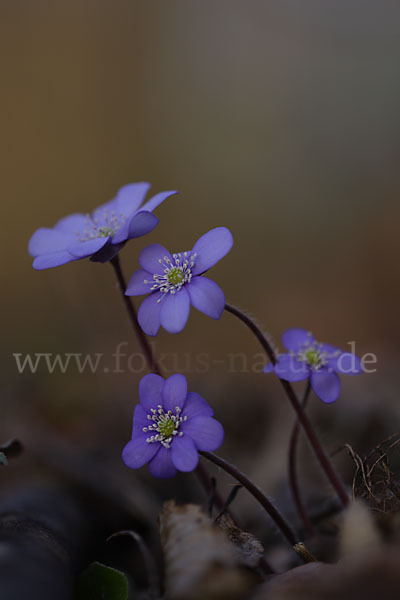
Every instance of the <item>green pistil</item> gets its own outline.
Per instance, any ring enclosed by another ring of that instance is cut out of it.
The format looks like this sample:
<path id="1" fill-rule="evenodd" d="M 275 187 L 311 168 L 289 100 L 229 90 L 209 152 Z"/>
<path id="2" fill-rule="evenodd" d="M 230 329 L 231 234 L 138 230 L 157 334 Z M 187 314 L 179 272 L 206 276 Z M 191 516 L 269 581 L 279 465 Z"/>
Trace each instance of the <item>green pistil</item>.
<path id="1" fill-rule="evenodd" d="M 304 354 L 305 357 L 308 363 L 311 367 L 317 368 L 320 366 L 321 362 L 321 356 L 319 352 L 314 348 L 309 348 Z"/>
<path id="2" fill-rule="evenodd" d="M 159 422 L 158 420 L 158 425 L 159 431 L 161 435 L 167 438 L 171 436 L 175 430 L 176 426 L 176 424 L 170 417 L 166 415 L 165 417 L 160 418 Z"/>
<path id="3" fill-rule="evenodd" d="M 184 280 L 184 274 L 183 276 L 182 270 L 177 267 L 172 267 L 169 271 L 167 275 L 168 282 L 173 285 L 177 285 L 182 282 L 183 278 Z"/>
<path id="4" fill-rule="evenodd" d="M 99 233 L 98 237 L 106 237 L 113 236 L 115 232 L 114 231 L 114 230 L 109 227 L 101 227 L 103 228 L 99 228 L 98 233 Z"/>

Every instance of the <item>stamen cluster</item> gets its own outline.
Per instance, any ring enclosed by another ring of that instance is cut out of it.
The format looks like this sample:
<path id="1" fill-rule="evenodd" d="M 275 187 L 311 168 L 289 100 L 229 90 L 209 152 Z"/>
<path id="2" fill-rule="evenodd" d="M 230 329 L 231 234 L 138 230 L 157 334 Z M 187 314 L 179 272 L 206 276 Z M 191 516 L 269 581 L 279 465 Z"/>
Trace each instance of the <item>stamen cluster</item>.
<path id="1" fill-rule="evenodd" d="M 114 210 L 105 209 L 101 214 L 99 210 L 92 218 L 89 214 L 86 217 L 85 228 L 81 231 L 76 233 L 77 239 L 82 242 L 104 237 L 113 237 L 126 221 L 126 216 L 121 213 L 117 215 Z"/>
<path id="2" fill-rule="evenodd" d="M 153 283 L 150 291 L 159 291 L 165 295 L 169 293 L 174 294 L 180 291 L 183 286 L 191 281 L 192 277 L 192 270 L 195 264 L 196 253 L 190 254 L 188 252 L 173 254 L 172 257 L 173 260 L 166 256 L 158 261 L 163 268 L 163 274 L 154 273 L 152 281 L 145 280 L 144 283 Z M 160 298 L 157 302 L 161 302 Z"/>
<path id="3" fill-rule="evenodd" d="M 178 436 L 182 437 L 183 433 L 178 431 L 181 423 L 187 420 L 187 416 L 181 416 L 181 410 L 179 407 L 175 407 L 175 415 L 171 409 L 166 414 L 161 405 L 157 405 L 157 409 L 150 409 L 151 413 L 147 415 L 147 419 L 153 421 L 154 423 L 142 429 L 143 433 L 152 432 L 157 432 L 146 439 L 146 443 L 160 442 L 165 448 L 169 448 L 172 440 L 174 436 Z"/>

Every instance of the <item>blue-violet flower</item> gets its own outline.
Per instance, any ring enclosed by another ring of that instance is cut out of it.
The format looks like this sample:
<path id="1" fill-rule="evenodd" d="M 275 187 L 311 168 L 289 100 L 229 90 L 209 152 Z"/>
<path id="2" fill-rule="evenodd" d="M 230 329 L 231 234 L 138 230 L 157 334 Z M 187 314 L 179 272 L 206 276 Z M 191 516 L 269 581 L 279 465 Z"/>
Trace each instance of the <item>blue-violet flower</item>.
<path id="1" fill-rule="evenodd" d="M 34 258 L 33 267 L 39 270 L 46 269 L 91 256 L 91 260 L 99 262 L 106 262 L 115 256 L 127 240 L 145 235 L 154 229 L 158 223 L 158 218 L 152 214 L 153 210 L 175 191 L 160 192 L 143 204 L 144 199 L 150 187 L 147 182 L 127 184 L 119 190 L 115 198 L 99 207 L 91 215 L 78 213 L 70 215 L 58 221 L 53 228 L 40 228 L 32 236 L 29 243 L 29 252 Z"/>
<path id="2" fill-rule="evenodd" d="M 310 378 L 310 383 L 314 392 L 323 402 L 328 403 L 336 401 L 340 393 L 340 380 L 338 374 L 358 375 L 363 372 L 361 361 L 355 354 L 343 351 L 331 345 L 317 342 L 311 332 L 297 328 L 290 328 L 282 336 L 282 343 L 289 352 L 279 355 L 276 365 L 270 363 L 264 368 L 264 372 L 274 372 L 280 378 L 291 382 L 300 381 Z"/>
<path id="3" fill-rule="evenodd" d="M 136 469 L 148 463 L 150 473 L 156 478 L 167 478 L 176 475 L 177 471 L 189 472 L 195 469 L 199 461 L 198 451 L 214 451 L 222 444 L 224 436 L 223 426 L 213 418 L 213 411 L 206 401 L 197 393 L 187 391 L 187 380 L 182 374 L 175 374 L 165 380 L 160 375 L 148 374 L 141 379 L 139 386 L 139 402 L 134 411 L 132 439 L 125 447 L 122 454 L 123 461 L 129 468 Z"/>
<path id="4" fill-rule="evenodd" d="M 191 304 L 200 311 L 214 319 L 219 319 L 223 312 L 225 304 L 224 294 L 219 286 L 211 280 L 201 275 L 214 265 L 229 252 L 233 244 L 232 233 L 226 227 L 218 227 L 208 232 L 198 239 L 191 251 L 171 255 L 164 247 L 158 244 L 153 244 L 145 248 L 139 256 L 139 263 L 142 268 L 132 275 L 125 294 L 131 296 L 150 294 L 142 303 L 138 312 L 138 320 L 144 332 L 152 336 L 156 335 L 161 325 L 170 333 L 179 333 L 185 327 L 189 314 Z"/>

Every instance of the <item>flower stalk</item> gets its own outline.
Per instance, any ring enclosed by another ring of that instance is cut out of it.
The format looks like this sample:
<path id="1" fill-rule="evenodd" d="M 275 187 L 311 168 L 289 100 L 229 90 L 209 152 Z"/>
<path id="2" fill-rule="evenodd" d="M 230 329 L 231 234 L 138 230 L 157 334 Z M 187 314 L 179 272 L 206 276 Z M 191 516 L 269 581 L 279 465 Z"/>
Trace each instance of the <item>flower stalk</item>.
<path id="1" fill-rule="evenodd" d="M 147 337 L 141 328 L 138 322 L 136 310 L 132 301 L 131 298 L 125 295 L 125 291 L 127 287 L 126 281 L 123 273 L 118 255 L 117 255 L 109 261 L 114 270 L 122 297 L 125 306 L 131 323 L 135 333 L 146 359 L 150 371 L 159 375 L 161 375 L 161 373 L 155 357 L 153 353 Z"/>
<path id="2" fill-rule="evenodd" d="M 346 507 L 349 503 L 349 498 L 343 484 L 338 476 L 320 443 L 311 423 L 301 405 L 293 388 L 289 382 L 283 379 L 279 379 L 291 404 L 296 413 L 299 423 L 303 428 L 308 439 L 321 466 L 332 486 L 335 490 L 343 506 Z M 278 362 L 275 352 L 267 338 L 263 333 L 254 320 L 237 308 L 229 304 L 225 304 L 225 310 L 235 316 L 245 324 L 253 333 L 260 343 L 268 357 L 274 365 Z"/>
<path id="3" fill-rule="evenodd" d="M 233 465 L 214 453 L 204 451 L 199 453 L 205 458 L 219 467 L 233 477 L 246 488 L 251 495 L 261 504 L 286 539 L 296 552 L 307 562 L 315 562 L 315 559 L 303 543 L 297 537 L 292 528 L 283 516 L 271 502 L 262 490 L 245 475 Z"/>
<path id="4" fill-rule="evenodd" d="M 300 429 L 298 420 L 296 417 L 292 430 L 289 444 L 288 461 L 288 469 L 289 483 L 294 503 L 298 513 L 303 522 L 305 530 L 312 538 L 316 532 L 309 518 L 305 507 L 302 500 L 298 481 L 297 466 L 297 455 L 298 441 Z M 305 410 L 311 388 L 310 380 L 308 380 L 302 401 L 302 408 Z"/>

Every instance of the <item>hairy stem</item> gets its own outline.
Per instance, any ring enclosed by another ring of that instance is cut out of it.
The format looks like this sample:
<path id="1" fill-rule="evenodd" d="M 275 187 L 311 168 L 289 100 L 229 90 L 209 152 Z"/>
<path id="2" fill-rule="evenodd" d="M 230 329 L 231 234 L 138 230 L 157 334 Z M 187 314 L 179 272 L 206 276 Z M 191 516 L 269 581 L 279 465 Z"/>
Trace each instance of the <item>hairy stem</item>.
<path id="1" fill-rule="evenodd" d="M 296 417 L 292 430 L 289 444 L 288 461 L 288 467 L 289 483 L 293 499 L 298 513 L 303 522 L 305 529 L 311 537 L 316 533 L 308 515 L 302 500 L 298 480 L 297 467 L 296 463 L 297 455 L 298 441 L 300 429 L 298 420 Z M 305 409 L 311 389 L 310 383 L 308 379 L 302 402 L 302 407 L 304 411 Z"/>
<path id="2" fill-rule="evenodd" d="M 349 502 L 349 498 L 343 484 L 334 469 L 328 457 L 322 447 L 312 426 L 295 393 L 289 381 L 279 379 L 283 388 L 297 415 L 299 423 L 303 428 L 318 460 L 321 466 L 332 486 L 335 490 L 343 506 L 347 506 Z M 258 340 L 272 363 L 276 365 L 277 359 L 275 352 L 267 338 L 263 333 L 254 320 L 232 305 L 226 304 L 225 310 L 240 319 L 252 332 Z"/>
<path id="3" fill-rule="evenodd" d="M 305 547 L 303 543 L 299 540 L 291 527 L 283 516 L 274 506 L 267 497 L 264 492 L 245 475 L 234 466 L 214 453 L 202 451 L 200 454 L 232 476 L 248 490 L 249 492 L 263 507 L 292 547 L 308 562 L 312 562 L 315 560 Z"/>
<path id="4" fill-rule="evenodd" d="M 130 297 L 125 295 L 125 291 L 127 287 L 126 281 L 122 271 L 118 254 L 109 261 L 114 269 L 121 293 L 123 301 L 136 336 L 144 354 L 150 371 L 159 375 L 161 375 L 161 373 L 155 357 L 153 353 L 147 337 L 141 328 L 138 322 L 136 310 Z"/>

